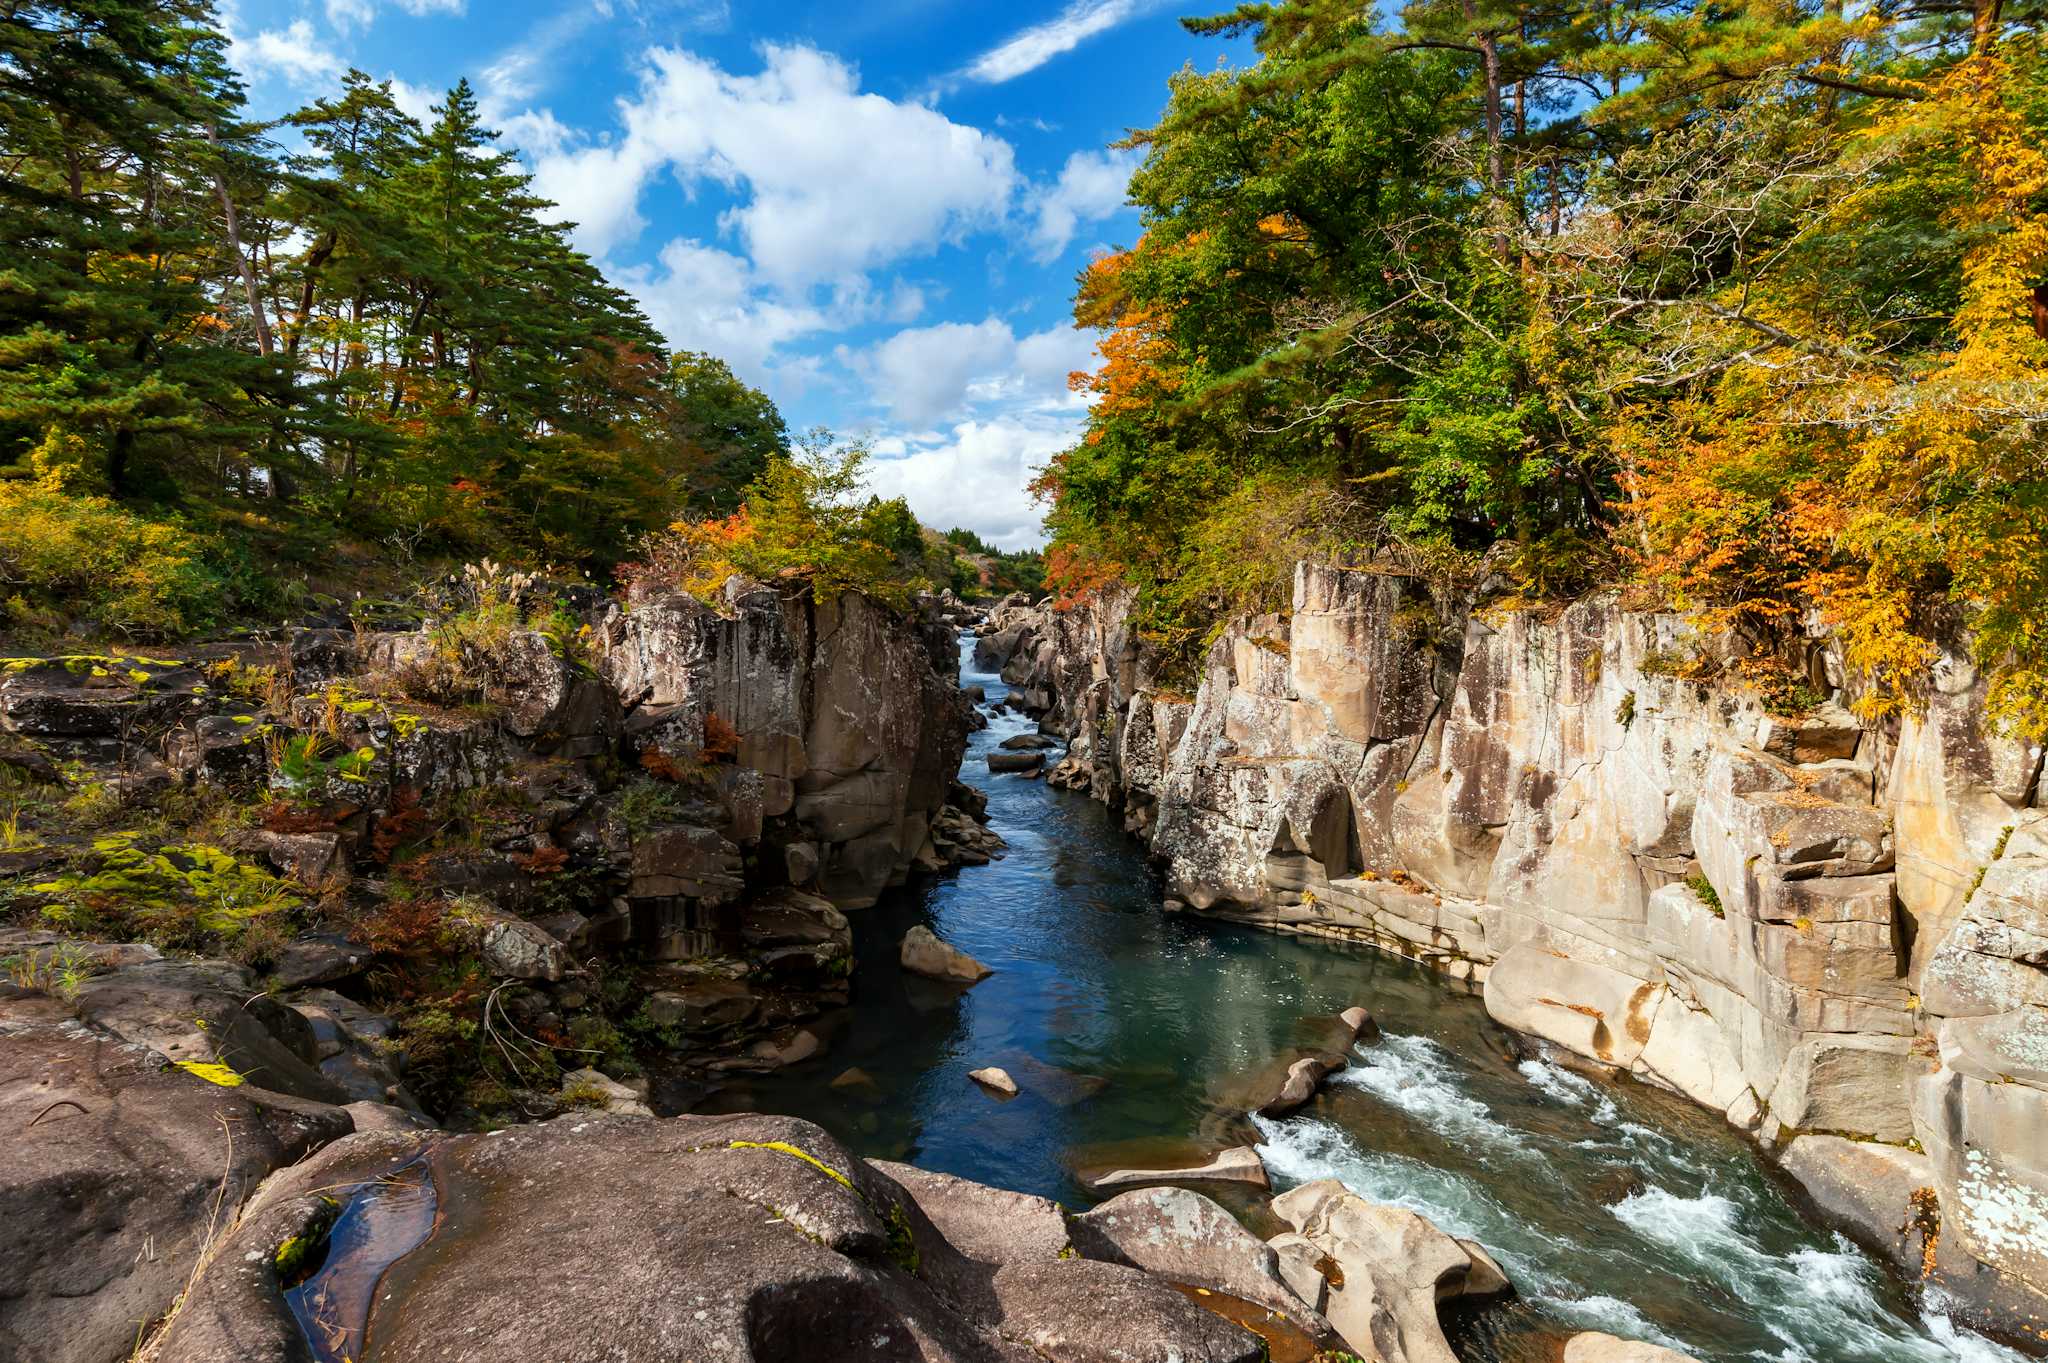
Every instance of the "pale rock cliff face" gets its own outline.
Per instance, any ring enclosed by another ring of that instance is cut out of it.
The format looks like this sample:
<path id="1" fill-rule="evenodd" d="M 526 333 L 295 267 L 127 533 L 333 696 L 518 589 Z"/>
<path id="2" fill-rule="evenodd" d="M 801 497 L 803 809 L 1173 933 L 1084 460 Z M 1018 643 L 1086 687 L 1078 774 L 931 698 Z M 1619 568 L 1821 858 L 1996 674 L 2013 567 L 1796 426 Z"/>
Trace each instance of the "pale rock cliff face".
<path id="1" fill-rule="evenodd" d="M 1816 627 L 1789 658 L 1828 700 L 1800 718 L 1772 715 L 1757 693 L 1715 677 L 1741 648 L 1677 615 L 1626 611 L 1608 597 L 1545 613 L 1438 599 L 1414 579 L 1300 565 L 1291 613 L 1240 620 L 1212 645 L 1192 697 L 1159 687 L 1120 593 L 1064 610 L 1005 608 L 992 616 L 982 655 L 1071 747 L 1052 779 L 1124 805 L 1128 827 L 1151 843 L 1173 897 L 1194 910 L 1275 928 L 1372 942 L 1483 986 L 1490 1012 L 1515 1030 L 1708 1104 L 1773 1147 L 1843 1136 L 1900 1147 L 1883 1183 L 1857 1185 L 1864 1221 L 1917 1230 L 1882 1247 L 2009 1327 L 2048 1315 L 2048 818 L 2040 791 L 2041 748 L 1999 736 L 1985 718 L 1983 680 L 1958 655 L 1943 658 L 1925 711 L 1881 727 L 1857 723 L 1836 652 Z"/>

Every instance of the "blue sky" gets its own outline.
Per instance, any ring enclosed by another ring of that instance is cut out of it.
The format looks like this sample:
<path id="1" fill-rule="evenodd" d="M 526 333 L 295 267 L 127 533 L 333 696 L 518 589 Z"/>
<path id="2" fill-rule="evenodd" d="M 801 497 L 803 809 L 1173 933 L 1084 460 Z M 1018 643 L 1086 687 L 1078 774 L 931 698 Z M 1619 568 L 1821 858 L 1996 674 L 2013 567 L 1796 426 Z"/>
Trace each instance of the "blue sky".
<path id="1" fill-rule="evenodd" d="M 495 0 L 227 0 L 220 14 L 257 115 L 275 115 L 333 87 L 350 64 L 394 82 L 402 103 L 418 116 L 462 75 L 478 88 L 485 111 L 609 274 L 634 292 L 674 346 L 717 352 L 774 398 L 795 428 L 819 424 L 875 442 L 874 488 L 904 495 L 928 524 L 966 525 L 1011 548 L 1039 542 L 1038 514 L 1022 488 L 1036 466 L 1074 440 L 1082 411 L 1064 376 L 1092 363 L 1092 338 L 1070 326 L 1072 279 L 1094 253 L 1136 237 L 1137 216 L 1122 203 L 1131 154 L 1108 149 L 1129 128 L 1155 120 L 1172 70 L 1243 56 L 1230 45 L 1185 34 L 1176 16 L 1225 6 L 1157 0 L 882 0 L 762 4 L 736 0 L 618 0 L 584 5 Z"/>

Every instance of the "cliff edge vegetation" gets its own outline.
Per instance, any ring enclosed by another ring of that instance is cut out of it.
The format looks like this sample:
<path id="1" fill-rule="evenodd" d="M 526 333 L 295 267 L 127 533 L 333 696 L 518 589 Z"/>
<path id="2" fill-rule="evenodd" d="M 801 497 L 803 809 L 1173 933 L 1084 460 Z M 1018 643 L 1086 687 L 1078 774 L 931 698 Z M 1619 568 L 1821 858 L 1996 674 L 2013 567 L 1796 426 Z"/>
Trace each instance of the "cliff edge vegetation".
<path id="1" fill-rule="evenodd" d="M 1947 630 L 1964 623 L 1992 680 L 1992 713 L 2035 734 L 2048 727 L 2048 648 L 2037 625 L 2048 548 L 2048 485 L 2041 476 L 2048 389 L 2048 104 L 2038 4 L 1627 3 L 1597 7 L 1421 0 L 1392 13 L 1324 0 L 1284 0 L 1188 23 L 1197 32 L 1251 38 L 1257 64 L 1177 75 L 1161 120 L 1128 140 L 1145 154 L 1129 185 L 1145 226 L 1135 245 L 1097 260 L 1078 281 L 1076 320 L 1107 329 L 1100 368 L 1073 380 L 1094 399 L 1084 439 L 1045 468 L 1037 487 L 1050 506 L 1049 583 L 1070 598 L 1120 578 L 1138 585 L 1137 625 L 1191 673 L 1204 645 L 1231 616 L 1286 608 L 1296 560 L 1318 558 L 1493 582 L 1539 600 L 1625 582 L 1642 605 L 1672 605 L 1767 635 L 1816 611 L 1840 639 L 1868 719 L 1911 705 Z"/>

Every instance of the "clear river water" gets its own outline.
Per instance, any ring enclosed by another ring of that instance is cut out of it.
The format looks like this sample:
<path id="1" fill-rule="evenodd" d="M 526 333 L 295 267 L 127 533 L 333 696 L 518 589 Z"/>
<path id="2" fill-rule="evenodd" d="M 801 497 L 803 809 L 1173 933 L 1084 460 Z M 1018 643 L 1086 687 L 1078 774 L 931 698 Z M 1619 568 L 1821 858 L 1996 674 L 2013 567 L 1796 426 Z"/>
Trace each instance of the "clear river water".
<path id="1" fill-rule="evenodd" d="M 1467 1363 L 1534 1363 L 1555 1358 L 1559 1339 L 1584 1328 L 1663 1343 L 1711 1363 L 2007 1363 L 2021 1356 L 1915 1308 L 1907 1293 L 1866 1253 L 1804 1219 L 1753 1149 L 1714 1116 L 1642 1084 L 1598 1082 L 1518 1054 L 1475 997 L 1407 963 L 1364 949 L 1256 932 L 1162 912 L 1160 886 L 1115 816 L 1085 796 L 986 771 L 986 751 L 1032 725 L 1002 713 L 971 742 L 962 777 L 987 793 L 992 824 L 1010 844 L 1003 860 L 912 886 L 859 915 L 855 1007 L 825 1021 L 823 1058 L 723 1088 L 696 1110 L 789 1112 L 819 1122 L 864 1155 L 897 1159 L 1085 1207 L 1095 1201 L 1075 1169 L 1188 1153 L 1190 1142 L 1253 1138 L 1279 1187 L 1333 1175 L 1370 1200 L 1408 1207 L 1492 1250 L 1518 1286 L 1518 1300 L 1456 1322 L 1453 1341 Z M 1311 1020 L 1356 1004 L 1368 1006 L 1383 1030 L 1299 1117 L 1244 1126 L 1228 1114 L 1245 1077 L 1289 1053 Z M 997 972 L 964 993 L 904 976 L 894 957 L 901 932 L 920 921 Z M 1024 1091 L 1004 1102 L 966 1077 L 987 1064 L 1006 1067 Z M 1206 1189 L 1268 1234 L 1260 1197 Z M 963 645 L 963 680 L 1003 695 L 996 678 L 975 674 Z"/>

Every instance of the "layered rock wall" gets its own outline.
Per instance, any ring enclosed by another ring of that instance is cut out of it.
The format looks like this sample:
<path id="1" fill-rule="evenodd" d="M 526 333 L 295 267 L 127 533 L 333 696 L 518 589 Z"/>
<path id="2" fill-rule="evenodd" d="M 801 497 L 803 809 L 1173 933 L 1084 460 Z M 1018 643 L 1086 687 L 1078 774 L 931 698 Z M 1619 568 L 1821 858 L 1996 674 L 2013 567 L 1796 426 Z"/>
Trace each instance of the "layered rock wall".
<path id="1" fill-rule="evenodd" d="M 1857 722 L 1840 658 L 1819 628 L 1765 661 L 1679 614 L 1632 612 L 1606 597 L 1547 612 L 1443 599 L 1412 578 L 1300 565 L 1291 613 L 1239 620 L 1211 646 L 1192 696 L 1160 686 L 1118 593 L 1072 608 L 999 611 L 983 654 L 1071 746 L 1054 779 L 1117 802 L 1161 863 L 1171 897 L 1193 910 L 1274 928 L 1367 941 L 1483 985 L 1491 1012 L 1510 1027 L 1708 1104 L 1774 1146 L 1820 1134 L 1902 1146 L 1896 1186 L 1875 1193 L 1922 1233 L 1900 1256 L 1957 1266 L 1943 1281 L 1954 1292 L 2023 1315 L 2048 1304 L 2048 825 L 2040 788 L 2041 748 L 2000 736 L 1985 718 L 1983 682 L 1960 653 L 1942 657 L 1925 710 L 1877 727 Z M 1785 676 L 1804 677 L 1796 716 L 1745 679 Z"/>

